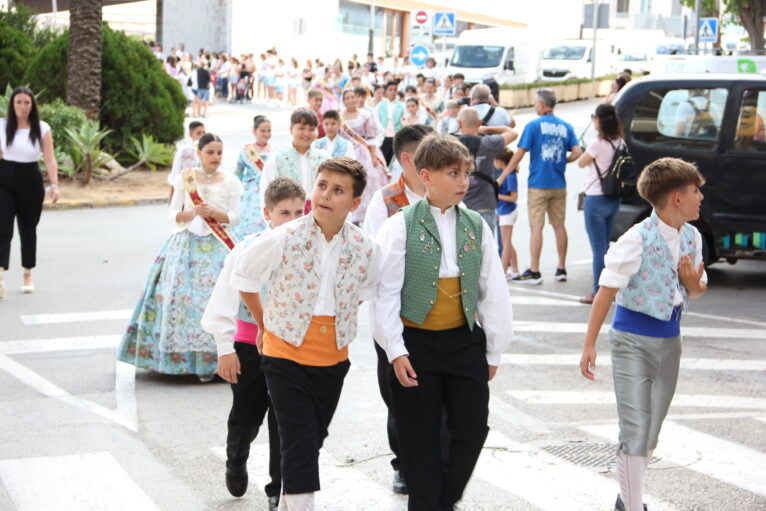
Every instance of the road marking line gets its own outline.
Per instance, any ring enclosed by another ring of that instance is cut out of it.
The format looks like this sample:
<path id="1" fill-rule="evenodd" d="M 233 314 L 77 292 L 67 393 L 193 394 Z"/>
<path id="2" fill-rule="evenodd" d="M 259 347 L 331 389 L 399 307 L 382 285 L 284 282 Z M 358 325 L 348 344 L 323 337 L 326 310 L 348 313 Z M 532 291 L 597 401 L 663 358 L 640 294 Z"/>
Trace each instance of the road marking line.
<path id="1" fill-rule="evenodd" d="M 602 391 L 518 391 L 510 390 L 506 392 L 513 398 L 527 403 L 545 405 L 615 405 L 615 397 L 614 392 Z M 673 399 L 672 408 L 687 407 L 766 410 L 766 398 L 719 395 L 687 394 L 676 394 Z"/>
<path id="2" fill-rule="evenodd" d="M 87 312 L 65 313 L 26 315 L 21 315 L 21 319 L 24 325 L 30 326 L 35 325 L 77 322 L 115 320 L 121 320 L 130 319 L 133 309 L 124 309 L 122 310 L 94 311 Z"/>
<path id="3" fill-rule="evenodd" d="M 19 511 L 46 510 L 55 509 L 59 511 L 79 511 L 85 509 L 101 509 L 133 511 L 137 509 L 151 511 L 160 509 L 108 452 L 98 452 L 72 455 L 0 460 L 0 475 L 11 498 Z"/>
<path id="4" fill-rule="evenodd" d="M 766 417 L 755 417 L 755 419 L 759 421 L 764 422 L 766 423 Z"/>
<path id="5" fill-rule="evenodd" d="M 528 305 L 559 306 L 584 307 L 587 305 L 577 302 L 539 297 L 535 297 L 512 295 L 511 300 L 512 305 Z"/>
<path id="6" fill-rule="evenodd" d="M 766 479 L 763 472 L 766 465 L 766 455 L 753 449 L 716 437 L 670 421 L 665 421 L 660 434 L 655 456 L 683 467 L 754 493 L 766 496 Z M 580 427 L 581 430 L 606 438 L 616 439 L 618 435 L 618 426 L 610 425 Z"/>
<path id="7" fill-rule="evenodd" d="M 766 326 L 766 322 L 728 316 L 710 315 L 710 314 L 688 311 L 683 315 L 718 321 L 723 321 L 756 326 Z M 531 289 L 529 285 L 522 284 L 511 288 L 522 292 L 537 294 L 564 299 L 579 301 L 581 296 L 563 293 L 548 291 L 537 289 Z"/>
<path id="8" fill-rule="evenodd" d="M 591 259 L 593 258 L 587 258 L 589 259 L 585 259 L 567 263 L 567 266 L 584 265 L 591 264 L 593 260 Z"/>
<path id="9" fill-rule="evenodd" d="M 98 336 L 90 336 L 36 339 L 26 340 L 14 340 L 0 343 L 0 354 L 14 354 L 35 353 L 57 351 L 67 351 L 97 349 L 116 348 L 121 340 L 122 335 L 100 335 Z"/>
<path id="10" fill-rule="evenodd" d="M 112 410 L 83 398 L 72 395 L 30 369 L 5 355 L 0 355 L 0 368 L 45 396 L 52 398 L 82 409 L 106 419 L 135 432 L 138 432 L 137 416 L 124 416 L 121 409 Z"/>
<path id="11" fill-rule="evenodd" d="M 740 329 L 709 327 L 682 327 L 681 332 L 682 336 L 689 337 L 727 339 L 735 339 L 766 340 L 766 329 Z M 538 321 L 520 321 L 514 320 L 513 325 L 514 332 L 538 332 L 561 333 L 570 333 L 585 334 L 587 327 L 587 323 L 562 322 Z M 607 334 L 611 328 L 611 325 L 603 325 L 600 331 L 601 334 Z"/>
<path id="12" fill-rule="evenodd" d="M 491 416 L 497 417 L 518 427 L 521 427 L 533 433 L 545 434 L 550 432 L 543 422 L 536 418 L 523 412 L 514 406 L 492 395 L 489 401 L 489 411 Z"/>
<path id="13" fill-rule="evenodd" d="M 395 497 L 391 491 L 375 482 L 354 466 L 343 466 L 323 448 L 320 452 L 319 467 L 321 491 L 315 493 L 315 505 L 317 511 L 332 511 L 340 509 L 386 509 L 385 502 L 405 502 L 404 497 Z M 269 448 L 268 443 L 252 443 L 248 463 L 248 469 L 250 480 L 256 482 L 257 487 L 264 487 L 269 481 L 268 471 L 269 461 Z M 225 447 L 221 446 L 209 449 L 220 459 L 226 461 Z M 261 430 L 265 436 L 266 428 L 265 422 Z"/>
<path id="14" fill-rule="evenodd" d="M 681 358 L 681 369 L 690 370 L 735 371 L 766 371 L 766 360 L 723 359 Z M 543 365 L 579 367 L 581 354 L 510 354 L 506 353 L 501 355 L 501 364 L 520 365 Z M 597 359 L 597 366 L 610 367 L 612 363 L 610 356 L 602 356 Z"/>
<path id="15" fill-rule="evenodd" d="M 584 511 L 601 511 L 613 502 L 619 489 L 615 481 L 586 468 L 579 467 L 560 458 L 526 444 L 516 442 L 493 430 L 489 434 L 483 450 L 474 472 L 475 476 L 507 492 L 518 496 L 536 507 L 545 511 L 573 510 Z M 671 505 L 647 495 L 646 502 L 652 510 L 667 511 L 673 509 Z"/>

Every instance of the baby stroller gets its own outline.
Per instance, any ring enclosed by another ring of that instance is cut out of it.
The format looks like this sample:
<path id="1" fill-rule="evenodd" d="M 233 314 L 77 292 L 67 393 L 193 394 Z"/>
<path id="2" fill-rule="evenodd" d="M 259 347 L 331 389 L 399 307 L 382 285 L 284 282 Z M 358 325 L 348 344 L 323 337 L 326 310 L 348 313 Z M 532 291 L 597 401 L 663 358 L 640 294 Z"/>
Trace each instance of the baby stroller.
<path id="1" fill-rule="evenodd" d="M 241 77 L 237 82 L 235 89 L 235 101 L 242 103 L 243 102 L 248 101 L 252 99 L 252 85 L 253 79 L 252 75 L 248 73 Z"/>

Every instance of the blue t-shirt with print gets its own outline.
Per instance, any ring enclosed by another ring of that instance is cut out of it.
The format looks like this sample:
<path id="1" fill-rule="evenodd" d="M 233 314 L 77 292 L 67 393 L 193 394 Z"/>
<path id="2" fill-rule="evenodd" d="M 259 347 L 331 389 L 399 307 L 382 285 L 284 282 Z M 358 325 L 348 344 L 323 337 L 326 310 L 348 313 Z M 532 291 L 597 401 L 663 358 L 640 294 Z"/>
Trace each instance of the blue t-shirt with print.
<path id="1" fill-rule="evenodd" d="M 571 125 L 551 114 L 547 114 L 537 118 L 526 125 L 518 146 L 529 152 L 531 161 L 529 171 L 528 188 L 566 188 L 565 171 L 567 163 L 567 152 L 579 143 Z"/>
<path id="2" fill-rule="evenodd" d="M 507 176 L 499 188 L 499 194 L 504 195 L 508 195 L 512 192 L 518 191 L 517 172 L 513 172 Z M 498 200 L 496 211 L 498 215 L 504 215 L 512 213 L 516 209 L 517 205 L 516 202 L 510 202 L 502 200 Z"/>

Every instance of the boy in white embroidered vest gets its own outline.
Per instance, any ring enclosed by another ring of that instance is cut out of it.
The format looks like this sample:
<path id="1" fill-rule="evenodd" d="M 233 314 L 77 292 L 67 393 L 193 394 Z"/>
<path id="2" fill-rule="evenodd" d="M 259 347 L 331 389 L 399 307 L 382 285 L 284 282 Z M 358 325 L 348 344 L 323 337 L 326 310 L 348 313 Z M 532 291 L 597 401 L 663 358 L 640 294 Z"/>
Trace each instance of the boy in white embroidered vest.
<path id="1" fill-rule="evenodd" d="M 432 127 L 419 124 L 402 128 L 394 137 L 394 154 L 403 169 L 400 179 L 375 192 L 367 209 L 363 226 L 363 230 L 375 238 L 386 219 L 395 214 L 402 208 L 423 198 L 426 189 L 421 181 L 414 163 L 414 155 L 421 141 L 434 131 Z M 374 342 L 377 358 L 377 374 L 380 394 L 388 410 L 387 425 L 387 433 L 390 447 L 395 457 L 390 461 L 394 472 L 392 488 L 395 493 L 407 494 L 406 482 L 401 469 L 399 442 L 394 418 L 390 403 L 390 395 L 388 381 L 390 366 L 384 350 Z M 371 322 L 374 326 L 374 303 L 370 303 Z"/>
<path id="2" fill-rule="evenodd" d="M 488 381 L 494 377 L 503 351 L 508 347 L 512 334 L 512 313 L 508 290 L 492 232 L 479 214 L 458 206 L 468 186 L 468 175 L 474 161 L 467 149 L 455 137 L 430 135 L 422 141 L 415 154 L 415 163 L 426 189 L 426 196 L 388 219 L 381 228 L 377 240 L 382 250 L 380 280 L 375 306 L 376 340 L 385 351 L 392 367 L 389 379 L 391 401 L 400 442 L 401 459 L 408 490 L 410 511 L 452 510 L 460 499 L 477 461 L 488 432 Z M 450 437 L 448 459 L 442 461 L 442 412 L 446 409 Z"/>
<path id="3" fill-rule="evenodd" d="M 342 137 L 338 136 L 340 128 L 340 117 L 338 111 L 334 110 L 329 110 L 324 113 L 321 123 L 324 128 L 325 136 L 313 141 L 312 146 L 329 154 L 333 157 L 339 157 L 344 156 L 355 159 L 355 152 L 353 142 Z"/>
<path id="4" fill-rule="evenodd" d="M 278 149 L 271 154 L 264 167 L 261 179 L 261 196 L 262 202 L 265 189 L 270 181 L 279 176 L 290 177 L 298 181 L 305 190 L 312 190 L 319 165 L 331 157 L 328 153 L 312 146 L 312 142 L 315 140 L 318 123 L 317 115 L 310 108 L 297 108 L 291 115 L 291 123 L 290 130 L 293 140 L 289 146 Z M 310 208 L 310 200 L 307 204 L 307 213 Z"/>
<path id="5" fill-rule="evenodd" d="M 279 510 L 313 510 L 313 493 L 319 490 L 318 455 L 339 399 L 345 376 L 349 368 L 348 345 L 356 335 L 358 305 L 361 301 L 374 298 L 377 281 L 378 253 L 374 240 L 346 220 L 347 214 L 357 208 L 366 183 L 365 171 L 359 163 L 348 158 L 336 158 L 321 163 L 311 197 L 312 213 L 264 234 L 244 250 L 237 262 L 231 282 L 237 289 L 259 327 L 257 343 L 263 354 L 262 368 L 266 378 L 280 433 L 283 492 Z M 263 283 L 268 283 L 266 302 L 262 308 L 259 294 Z"/>
<path id="6" fill-rule="evenodd" d="M 596 339 L 612 301 L 616 298 L 617 306 L 610 332 L 611 353 L 620 432 L 617 456 L 617 473 L 620 489 L 615 506 L 616 511 L 641 511 L 647 508 L 642 503 L 643 476 L 656 446 L 661 426 L 669 408 L 677 382 L 681 351 L 680 322 L 687 299 L 701 296 L 707 289 L 707 278 L 702 260 L 702 242 L 700 233 L 687 222 L 698 219 L 700 206 L 703 196 L 699 189 L 704 183 L 704 179 L 693 164 L 674 158 L 662 158 L 647 166 L 638 179 L 638 193 L 655 207 L 651 216 L 630 229 L 609 250 L 605 257 L 605 267 L 599 280 L 600 287 L 591 310 L 580 366 L 583 377 L 595 380 Z"/>
<path id="7" fill-rule="evenodd" d="M 263 233 L 250 235 L 236 245 L 226 259 L 222 270 L 201 320 L 202 327 L 215 338 L 218 352 L 218 373 L 225 380 L 231 383 L 233 401 L 227 424 L 228 431 L 227 440 L 226 484 L 229 491 L 234 497 L 241 497 L 247 491 L 248 477 L 246 463 L 249 456 L 250 444 L 256 437 L 268 409 L 269 439 L 269 472 L 271 480 L 265 487 L 270 511 L 277 510 L 281 486 L 279 438 L 274 410 L 270 405 L 265 378 L 261 369 L 261 357 L 256 346 L 258 328 L 240 298 L 238 290 L 230 286 L 231 273 L 241 252 Z M 278 177 L 270 183 L 266 191 L 263 215 L 271 229 L 303 216 L 306 194 L 298 182 L 290 178 Z"/>

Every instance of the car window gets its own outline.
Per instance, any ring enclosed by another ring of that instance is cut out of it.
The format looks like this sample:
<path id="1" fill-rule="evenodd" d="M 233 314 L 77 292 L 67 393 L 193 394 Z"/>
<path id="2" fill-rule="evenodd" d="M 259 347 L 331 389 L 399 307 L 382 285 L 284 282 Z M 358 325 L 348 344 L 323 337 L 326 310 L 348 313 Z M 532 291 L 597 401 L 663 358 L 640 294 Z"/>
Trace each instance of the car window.
<path id="1" fill-rule="evenodd" d="M 701 149 L 715 149 L 724 112 L 728 89 L 724 88 L 684 88 L 682 89 L 661 89 L 649 91 L 641 97 L 635 111 L 630 128 L 631 135 L 634 139 L 653 146 L 680 149 L 686 148 Z"/>
<path id="2" fill-rule="evenodd" d="M 736 132 L 735 131 L 734 149 L 748 151 L 766 151 L 766 131 L 764 125 L 766 118 L 766 90 L 762 89 L 749 89 L 744 91 L 742 101 L 740 106 Z"/>

